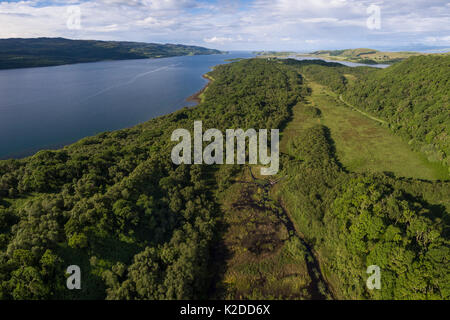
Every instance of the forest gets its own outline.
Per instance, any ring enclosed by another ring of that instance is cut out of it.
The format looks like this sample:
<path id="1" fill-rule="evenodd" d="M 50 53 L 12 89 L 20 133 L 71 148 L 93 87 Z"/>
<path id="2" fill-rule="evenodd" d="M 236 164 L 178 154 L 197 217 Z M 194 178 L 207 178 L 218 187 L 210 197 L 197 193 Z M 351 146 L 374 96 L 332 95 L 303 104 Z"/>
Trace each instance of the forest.
<path id="1" fill-rule="evenodd" d="M 350 172 L 339 162 L 329 128 L 319 124 L 299 128 L 293 135 L 286 135 L 286 148 L 282 149 L 279 181 L 273 189 L 238 181 L 248 179 L 247 168 L 239 165 L 174 165 L 169 154 L 176 143 L 170 141 L 170 134 L 177 128 L 193 129 L 194 120 L 203 120 L 203 128 L 281 129 L 287 128 L 296 109 L 305 121 L 315 121 L 321 117 L 320 109 L 308 106 L 305 101 L 310 94 L 309 79 L 317 81 L 370 112 L 386 119 L 394 133 L 413 141 L 410 145 L 437 161 L 448 160 L 448 75 L 438 70 L 448 70 L 449 57 L 419 57 L 409 59 L 387 70 L 375 71 L 368 68 L 351 68 L 315 61 L 248 59 L 217 67 L 207 75 L 213 79 L 199 105 L 156 118 L 134 127 L 86 138 L 59 150 L 45 150 L 25 159 L 0 161 L 0 299 L 255 299 L 450 299 L 449 244 L 450 182 L 398 177 L 388 172 Z M 82 290 L 67 290 L 65 269 L 70 265 L 79 265 L 83 273 Z M 365 284 L 367 265 L 379 265 L 382 271 L 382 290 L 368 290 Z M 290 280 L 296 267 L 296 275 L 305 278 L 303 282 Z M 398 104 L 410 111 L 402 113 L 397 111 Z M 237 262 L 250 261 L 245 267 Z M 405 106 L 402 97 L 409 97 Z M 413 80 L 421 81 L 412 87 Z"/>

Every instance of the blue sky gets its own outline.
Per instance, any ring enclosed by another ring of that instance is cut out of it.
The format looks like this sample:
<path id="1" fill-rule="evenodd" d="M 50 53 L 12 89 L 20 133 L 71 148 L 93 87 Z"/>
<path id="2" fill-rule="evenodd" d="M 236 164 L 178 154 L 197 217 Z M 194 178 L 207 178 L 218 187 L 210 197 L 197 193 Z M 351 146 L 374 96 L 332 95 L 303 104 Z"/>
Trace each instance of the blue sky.
<path id="1" fill-rule="evenodd" d="M 319 49 L 330 49 L 364 47 L 379 49 L 411 49 L 431 47 L 450 47 L 450 1 L 436 0 L 392 0 L 388 1 L 364 0 L 179 0 L 104 0 L 90 1 L 68 0 L 26 0 L 22 1 L 0 1 L 0 38 L 21 37 L 63 37 L 81 39 L 121 40 L 199 45 L 226 50 L 284 50 L 307 51 Z"/>

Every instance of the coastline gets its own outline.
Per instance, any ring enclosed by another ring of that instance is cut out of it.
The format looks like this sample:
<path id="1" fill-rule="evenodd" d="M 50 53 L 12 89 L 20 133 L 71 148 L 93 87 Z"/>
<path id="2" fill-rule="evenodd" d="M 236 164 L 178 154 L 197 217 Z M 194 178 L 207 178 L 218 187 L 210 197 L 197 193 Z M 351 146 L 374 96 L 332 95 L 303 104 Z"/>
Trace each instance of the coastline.
<path id="1" fill-rule="evenodd" d="M 202 77 L 208 81 L 207 84 L 199 91 L 192 95 L 185 99 L 189 102 L 195 102 L 193 103 L 200 104 L 202 101 L 202 96 L 209 86 L 214 79 L 210 76 L 207 74 L 202 75 Z"/>

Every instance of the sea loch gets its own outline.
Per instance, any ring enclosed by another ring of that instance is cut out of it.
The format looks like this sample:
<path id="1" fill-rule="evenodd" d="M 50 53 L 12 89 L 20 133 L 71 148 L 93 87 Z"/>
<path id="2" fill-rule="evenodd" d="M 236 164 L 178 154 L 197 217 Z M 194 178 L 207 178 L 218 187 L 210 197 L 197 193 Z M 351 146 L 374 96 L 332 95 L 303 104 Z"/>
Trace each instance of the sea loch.
<path id="1" fill-rule="evenodd" d="M 129 127 L 193 104 L 186 101 L 187 97 L 200 90 L 208 81 L 201 76 L 216 65 L 226 63 L 228 59 L 252 57 L 252 53 L 234 52 L 229 54 L 215 55 L 183 56 L 170 58 L 97 62 L 51 67 L 4 70 L 0 70 L 0 159 L 28 156 L 41 149 L 60 147 L 78 140 L 101 132 L 115 130 Z"/>

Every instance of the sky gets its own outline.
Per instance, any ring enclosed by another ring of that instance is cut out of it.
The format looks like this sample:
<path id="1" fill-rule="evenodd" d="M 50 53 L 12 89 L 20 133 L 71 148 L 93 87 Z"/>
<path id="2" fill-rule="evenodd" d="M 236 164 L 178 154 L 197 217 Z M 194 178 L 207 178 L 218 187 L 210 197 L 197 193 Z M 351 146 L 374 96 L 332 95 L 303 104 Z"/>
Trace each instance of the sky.
<path id="1" fill-rule="evenodd" d="M 440 0 L 392 0 L 388 1 L 358 0 L 99 0 L 95 1 L 71 0 L 42 0 L 0 1 L 0 38 L 64 37 L 74 39 L 118 40 L 197 45 L 224 50 L 265 50 L 308 51 L 322 49 L 368 48 L 397 50 L 442 47 L 450 48 L 450 1 Z"/>

